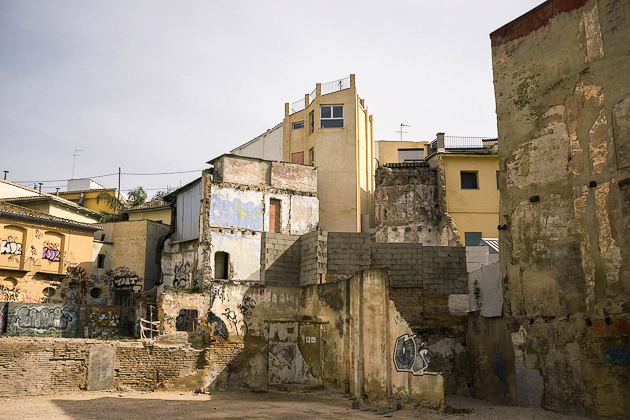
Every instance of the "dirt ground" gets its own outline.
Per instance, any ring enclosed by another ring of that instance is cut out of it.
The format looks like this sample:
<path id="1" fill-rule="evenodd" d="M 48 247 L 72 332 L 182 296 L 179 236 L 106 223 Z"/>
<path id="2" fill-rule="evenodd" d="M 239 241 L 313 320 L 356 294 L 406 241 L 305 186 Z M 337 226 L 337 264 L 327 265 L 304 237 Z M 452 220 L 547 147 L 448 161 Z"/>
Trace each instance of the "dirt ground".
<path id="1" fill-rule="evenodd" d="M 452 396 L 446 398 L 452 408 L 466 409 L 471 412 L 452 414 L 441 414 L 431 410 L 405 405 L 400 410 L 388 412 L 382 407 L 361 405 L 361 410 L 351 409 L 351 399 L 338 394 L 321 391 L 305 393 L 285 393 L 277 392 L 255 393 L 243 391 L 218 391 L 207 394 L 168 392 L 143 393 L 139 392 L 107 392 L 81 392 L 46 396 L 4 397 L 0 410 L 0 419 L 100 419 L 104 420 L 125 419 L 188 419 L 285 419 L 308 418 L 333 419 L 374 419 L 384 417 L 399 419 L 534 419 L 548 420 L 587 419 L 582 417 L 571 417 L 545 411 L 516 407 L 498 406 L 474 399 Z"/>

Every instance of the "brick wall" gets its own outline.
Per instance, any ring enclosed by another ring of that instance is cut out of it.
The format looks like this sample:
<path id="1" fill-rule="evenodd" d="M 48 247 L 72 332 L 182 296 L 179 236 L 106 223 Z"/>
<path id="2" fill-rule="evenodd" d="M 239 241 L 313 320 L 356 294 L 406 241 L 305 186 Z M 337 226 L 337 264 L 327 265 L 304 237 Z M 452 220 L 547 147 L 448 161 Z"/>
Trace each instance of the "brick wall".
<path id="1" fill-rule="evenodd" d="M 363 233 L 328 232 L 328 270 L 327 274 L 329 277 L 340 276 L 350 276 L 359 271 L 370 268 L 371 264 L 370 249 L 370 234 Z"/>
<path id="2" fill-rule="evenodd" d="M 300 240 L 301 252 L 300 277 L 300 285 L 316 284 L 321 283 L 320 279 L 322 275 L 327 273 L 327 246 L 328 236 L 327 232 L 314 231 L 302 236 Z"/>
<path id="3" fill-rule="evenodd" d="M 468 282 L 466 266 L 466 249 L 463 247 L 423 247 L 423 290 L 425 295 L 430 294 L 464 294 L 468 293 Z"/>
<path id="4" fill-rule="evenodd" d="M 110 345 L 115 348 L 114 371 L 114 387 L 136 390 L 153 390 L 160 386 L 171 387 L 183 378 L 198 374 L 212 378 L 217 378 L 242 351 L 242 344 L 228 343 L 217 343 L 201 351 L 187 346 L 160 344 L 149 342 L 111 342 L 83 339 L 64 339 L 9 337 L 0 337 L 0 395 L 34 395 L 87 389 L 90 348 L 97 346 Z"/>
<path id="5" fill-rule="evenodd" d="M 422 287 L 423 281 L 423 246 L 419 243 L 371 243 L 371 257 L 372 267 L 380 267 L 387 266 L 391 269 L 390 282 L 392 287 Z"/>
<path id="6" fill-rule="evenodd" d="M 300 263 L 301 257 L 300 240 L 300 236 L 282 234 L 265 232 L 262 236 L 261 249 L 261 282 L 266 285 L 275 286 L 296 287 L 300 287 Z"/>

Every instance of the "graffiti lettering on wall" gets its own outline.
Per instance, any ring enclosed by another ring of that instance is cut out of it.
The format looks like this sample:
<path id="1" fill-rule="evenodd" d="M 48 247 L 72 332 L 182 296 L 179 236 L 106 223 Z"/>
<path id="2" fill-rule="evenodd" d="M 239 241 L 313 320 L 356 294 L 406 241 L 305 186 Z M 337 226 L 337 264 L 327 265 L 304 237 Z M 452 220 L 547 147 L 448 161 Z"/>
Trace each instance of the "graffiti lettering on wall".
<path id="1" fill-rule="evenodd" d="M 191 266 L 189 262 L 183 262 L 179 265 L 175 265 L 174 270 L 174 274 L 173 287 L 182 288 L 188 288 L 192 287 L 192 279 Z"/>
<path id="2" fill-rule="evenodd" d="M 251 298 L 247 296 L 244 296 L 241 302 L 237 306 L 238 312 L 228 308 L 225 308 L 223 315 L 239 336 L 245 337 L 248 333 L 249 324 L 247 322 L 250 318 L 252 314 L 251 309 L 255 309 L 256 302 Z M 237 317 L 239 312 L 241 315 L 241 320 Z"/>
<path id="3" fill-rule="evenodd" d="M 0 284 L 0 300 L 8 302 L 23 302 L 23 297 L 22 293 L 15 288 L 11 288 L 7 286 Z"/>
<path id="4" fill-rule="evenodd" d="M 52 262 L 60 262 L 60 257 L 59 244 L 45 241 L 43 245 L 43 249 L 42 258 Z"/>
<path id="5" fill-rule="evenodd" d="M 494 372 L 497 377 L 502 383 L 504 385 L 506 385 L 506 381 L 505 376 L 507 369 L 505 362 L 501 359 L 503 358 L 503 354 L 498 343 L 495 352 Z"/>
<path id="6" fill-rule="evenodd" d="M 34 335 L 60 336 L 65 332 L 69 332 L 77 323 L 77 313 L 73 310 L 67 307 L 56 306 L 52 307 L 46 306 L 21 306 L 16 309 L 8 329 L 12 333 L 18 335 Z"/>
<path id="7" fill-rule="evenodd" d="M 78 303 L 79 294 L 76 288 L 70 288 L 66 289 L 62 289 L 61 293 L 61 297 L 65 300 L 66 305 L 73 306 L 77 306 L 79 302 Z"/>
<path id="8" fill-rule="evenodd" d="M 35 231 L 35 235 L 37 239 L 41 239 L 43 237 L 43 233 L 41 232 L 37 229 Z"/>
<path id="9" fill-rule="evenodd" d="M 618 349 L 607 347 L 606 353 L 604 354 L 603 359 L 604 363 L 608 364 L 612 364 L 614 366 L 618 366 L 625 367 L 630 365 L 630 348 L 622 347 Z"/>
<path id="10" fill-rule="evenodd" d="M 13 256 L 18 256 L 22 254 L 22 244 L 17 241 L 17 238 L 11 237 L 13 236 L 8 236 L 6 240 L 5 239 L 1 240 L 1 244 L 0 253 L 3 254 L 9 254 L 10 256 L 15 255 Z"/>
<path id="11" fill-rule="evenodd" d="M 229 333 L 227 328 L 224 322 L 217 316 L 211 311 L 208 311 L 207 324 L 212 328 L 211 332 L 213 336 L 226 340 L 229 338 Z"/>
<path id="12" fill-rule="evenodd" d="M 86 280 L 87 280 L 87 275 L 86 271 L 82 268 L 78 266 L 73 266 L 69 267 L 65 270 L 70 277 L 70 281 L 75 282 L 82 282 Z"/>
<path id="13" fill-rule="evenodd" d="M 111 311 L 101 311 L 97 309 L 91 309 L 88 315 L 88 327 L 92 329 L 99 328 L 118 328 L 119 322 L 119 317 L 118 313 Z"/>
<path id="14" fill-rule="evenodd" d="M 414 335 L 405 334 L 397 338 L 394 348 L 394 362 L 396 370 L 400 372 L 410 372 L 414 375 L 423 375 L 427 371 L 430 358 L 429 350 L 426 346 L 426 344 L 422 342 Z"/>
<path id="15" fill-rule="evenodd" d="M 250 319 L 252 313 L 250 309 L 254 308 L 256 303 L 251 297 L 245 296 L 245 298 L 244 296 L 241 304 L 240 302 L 237 306 L 243 317 L 243 319 Z"/>
<path id="16" fill-rule="evenodd" d="M 194 331 L 194 325 L 197 320 L 198 316 L 198 311 L 193 309 L 181 309 L 176 319 L 176 331 Z"/>
<path id="17" fill-rule="evenodd" d="M 133 290 L 133 292 L 140 292 L 142 289 L 142 280 L 139 276 L 132 272 L 126 267 L 119 267 L 106 274 L 112 276 L 112 282 L 114 290 Z"/>

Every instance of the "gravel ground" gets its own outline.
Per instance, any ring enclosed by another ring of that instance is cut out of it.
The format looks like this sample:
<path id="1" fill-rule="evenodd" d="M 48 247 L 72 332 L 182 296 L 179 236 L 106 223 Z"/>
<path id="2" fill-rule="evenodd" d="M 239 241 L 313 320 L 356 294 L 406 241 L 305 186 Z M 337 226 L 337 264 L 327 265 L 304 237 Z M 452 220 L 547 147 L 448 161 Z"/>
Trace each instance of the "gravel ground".
<path id="1" fill-rule="evenodd" d="M 156 392 L 150 393 L 105 391 L 101 392 L 79 392 L 44 396 L 4 397 L 0 411 L 0 419 L 99 419 L 103 420 L 132 419 L 279 419 L 313 418 L 330 419 L 374 419 L 383 417 L 399 419 L 517 419 L 563 420 L 570 419 L 587 419 L 583 417 L 571 417 L 545 411 L 518 407 L 500 406 L 474 399 L 454 396 L 447 397 L 448 404 L 455 409 L 466 409 L 463 413 L 443 414 L 427 409 L 404 405 L 401 410 L 390 412 L 377 406 L 363 406 L 358 410 L 351 409 L 351 400 L 341 395 L 322 391 L 307 393 L 284 393 L 278 392 L 256 393 L 241 391 L 215 391 L 211 395 L 173 392 Z"/>

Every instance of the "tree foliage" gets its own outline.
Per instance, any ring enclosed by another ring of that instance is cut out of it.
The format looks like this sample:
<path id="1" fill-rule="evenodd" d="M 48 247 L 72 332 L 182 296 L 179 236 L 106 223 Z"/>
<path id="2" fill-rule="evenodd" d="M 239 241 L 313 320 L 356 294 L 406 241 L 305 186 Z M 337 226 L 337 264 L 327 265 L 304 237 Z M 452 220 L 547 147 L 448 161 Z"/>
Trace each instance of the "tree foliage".
<path id="1" fill-rule="evenodd" d="M 103 222 L 111 222 L 127 220 L 127 215 L 123 213 L 125 209 L 133 208 L 145 203 L 147 198 L 147 194 L 143 187 L 139 186 L 129 191 L 127 200 L 120 198 L 105 191 L 100 193 L 97 197 L 97 203 L 102 201 L 106 203 L 111 210 L 111 212 L 103 212 Z"/>

